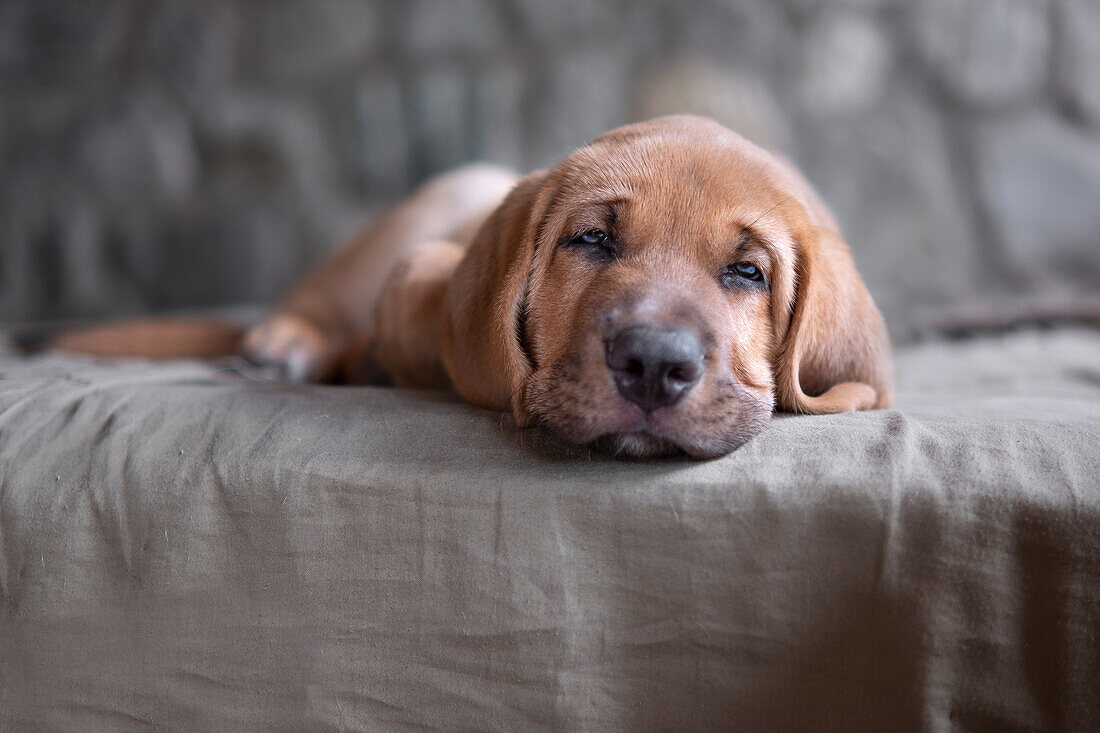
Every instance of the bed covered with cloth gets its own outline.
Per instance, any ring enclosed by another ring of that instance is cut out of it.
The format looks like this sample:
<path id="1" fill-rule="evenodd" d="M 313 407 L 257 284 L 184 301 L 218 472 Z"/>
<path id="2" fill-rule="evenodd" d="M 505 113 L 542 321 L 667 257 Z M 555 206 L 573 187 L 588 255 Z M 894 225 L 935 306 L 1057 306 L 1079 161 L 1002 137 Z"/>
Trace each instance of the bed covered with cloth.
<path id="1" fill-rule="evenodd" d="M 375 388 L 293 386 L 266 381 L 244 364 L 119 362 L 0 353 L 0 730 L 443 730 L 1096 730 L 1100 719 L 1100 330 L 1065 326 L 919 343 L 900 350 L 896 409 L 825 416 L 778 415 L 769 430 L 722 460 L 617 461 L 516 428 L 508 418 L 444 395 Z"/>

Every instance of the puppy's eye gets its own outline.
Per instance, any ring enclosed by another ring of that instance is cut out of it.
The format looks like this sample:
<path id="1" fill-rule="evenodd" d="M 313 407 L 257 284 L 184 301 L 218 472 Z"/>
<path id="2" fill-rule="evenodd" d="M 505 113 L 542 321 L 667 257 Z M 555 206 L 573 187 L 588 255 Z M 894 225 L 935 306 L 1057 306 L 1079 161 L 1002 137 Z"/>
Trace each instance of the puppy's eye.
<path id="1" fill-rule="evenodd" d="M 565 242 L 565 246 L 583 250 L 602 260 L 609 260 L 617 256 L 613 240 L 606 232 L 596 229 L 591 229 L 576 235 Z"/>
<path id="2" fill-rule="evenodd" d="M 754 263 L 745 261 L 736 263 L 733 267 L 734 272 L 739 276 L 746 279 L 754 281 L 763 281 L 763 273 Z"/>
<path id="3" fill-rule="evenodd" d="M 590 230 L 574 237 L 571 243 L 576 245 L 587 246 L 599 246 L 604 244 L 608 239 L 608 235 L 604 232 L 600 230 Z"/>
<path id="4" fill-rule="evenodd" d="M 729 288 L 735 287 L 740 283 L 760 283 L 766 285 L 766 283 L 763 272 L 755 263 L 748 261 L 743 261 L 731 265 L 722 271 L 720 275 L 720 281 L 723 286 Z"/>

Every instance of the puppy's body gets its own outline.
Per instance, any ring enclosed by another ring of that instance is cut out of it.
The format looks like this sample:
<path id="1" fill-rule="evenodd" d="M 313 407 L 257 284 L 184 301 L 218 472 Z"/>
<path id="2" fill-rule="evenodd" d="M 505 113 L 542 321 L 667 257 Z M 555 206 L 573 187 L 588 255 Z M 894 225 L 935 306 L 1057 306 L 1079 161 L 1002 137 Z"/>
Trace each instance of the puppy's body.
<path id="1" fill-rule="evenodd" d="M 454 389 L 473 403 L 514 413 L 520 425 L 539 424 L 570 442 L 597 444 L 617 454 L 640 456 L 680 451 L 697 456 L 721 455 L 764 429 L 774 408 L 816 413 L 889 406 L 892 399 L 892 367 L 886 330 L 828 210 L 794 168 L 708 119 L 675 116 L 620 128 L 579 149 L 552 169 L 517 180 L 509 173 L 486 167 L 467 168 L 428 184 L 293 289 L 265 321 L 244 336 L 242 348 L 253 359 L 279 364 L 292 379 L 389 376 L 397 385 Z"/>
<path id="2" fill-rule="evenodd" d="M 519 178 L 508 170 L 484 165 L 472 165 L 432 180 L 384 215 L 295 286 L 262 324 L 248 333 L 244 345 L 247 354 L 256 360 L 282 365 L 291 380 L 319 381 L 337 376 L 356 382 L 356 375 L 375 373 L 368 361 L 375 330 L 380 294 L 390 275 L 408 266 L 408 255 L 418 248 L 437 242 L 461 250 L 468 246 L 487 217 L 501 202 Z M 422 378 L 399 367 L 391 373 L 400 385 L 425 386 Z M 390 303 L 380 323 L 385 330 L 394 316 L 404 316 L 403 303 Z M 413 278 L 418 279 L 424 267 L 434 268 L 448 259 L 445 255 L 438 264 L 426 263 L 422 257 Z M 418 332 L 434 324 L 423 323 L 413 326 Z"/>

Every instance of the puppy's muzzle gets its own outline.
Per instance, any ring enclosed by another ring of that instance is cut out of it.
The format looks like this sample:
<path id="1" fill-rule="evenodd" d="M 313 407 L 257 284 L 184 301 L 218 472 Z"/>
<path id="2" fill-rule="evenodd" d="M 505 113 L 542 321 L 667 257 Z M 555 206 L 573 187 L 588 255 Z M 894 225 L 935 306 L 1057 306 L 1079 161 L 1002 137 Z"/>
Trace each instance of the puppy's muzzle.
<path id="1" fill-rule="evenodd" d="M 639 406 L 647 413 L 661 407 L 671 407 L 680 401 L 702 377 L 705 369 L 705 352 L 697 335 L 687 328 L 650 325 L 634 325 L 619 330 L 607 343 L 606 362 L 618 391 L 623 398 Z"/>

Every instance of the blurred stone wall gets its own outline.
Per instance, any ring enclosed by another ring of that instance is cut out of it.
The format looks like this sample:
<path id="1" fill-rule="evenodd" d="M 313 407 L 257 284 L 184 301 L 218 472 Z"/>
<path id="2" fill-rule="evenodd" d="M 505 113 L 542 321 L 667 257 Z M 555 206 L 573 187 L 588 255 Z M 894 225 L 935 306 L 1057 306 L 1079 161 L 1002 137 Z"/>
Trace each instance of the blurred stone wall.
<path id="1" fill-rule="evenodd" d="M 799 163 L 839 215 L 862 271 L 897 334 L 904 339 L 925 312 L 1024 293 L 1088 294 L 1100 286 L 1100 3 L 1095 0 L 700 0 L 266 0 L 0 0 L 0 320 L 94 317 L 219 304 L 268 301 L 366 217 L 432 173 L 475 158 L 527 168 L 548 164 L 605 129 L 636 119 L 684 110 L 708 114 Z"/>

